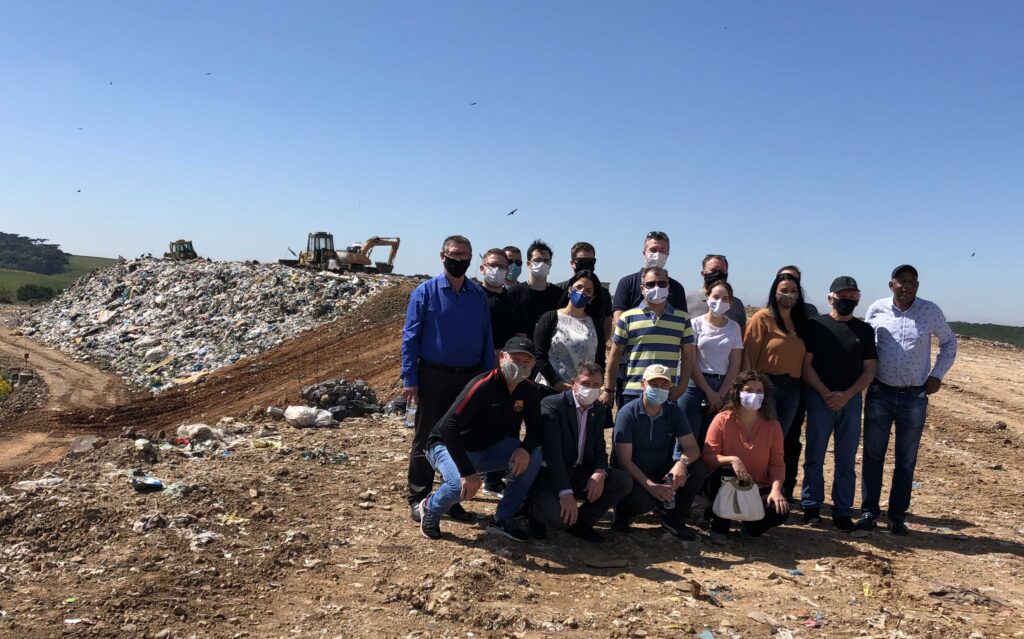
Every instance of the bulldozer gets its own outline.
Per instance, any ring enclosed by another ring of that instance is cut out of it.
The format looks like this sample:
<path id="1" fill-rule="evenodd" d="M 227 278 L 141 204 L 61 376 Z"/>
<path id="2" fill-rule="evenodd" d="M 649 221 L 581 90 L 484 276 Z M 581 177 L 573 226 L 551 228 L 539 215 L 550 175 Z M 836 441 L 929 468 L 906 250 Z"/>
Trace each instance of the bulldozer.
<path id="1" fill-rule="evenodd" d="M 344 251 L 335 251 L 333 234 L 325 232 L 315 232 L 308 235 L 307 247 L 305 251 L 300 251 L 294 260 L 279 259 L 280 264 L 294 267 L 318 270 L 393 273 L 393 265 L 400 243 L 400 238 L 383 238 L 374 236 L 364 242 L 348 245 Z M 372 250 L 379 246 L 390 246 L 390 252 L 386 262 L 372 262 L 370 256 Z"/>
<path id="2" fill-rule="evenodd" d="M 197 259 L 198 256 L 193 247 L 192 241 L 180 239 L 169 243 L 169 251 L 164 254 L 163 258 L 177 261 L 180 260 L 188 260 Z"/>

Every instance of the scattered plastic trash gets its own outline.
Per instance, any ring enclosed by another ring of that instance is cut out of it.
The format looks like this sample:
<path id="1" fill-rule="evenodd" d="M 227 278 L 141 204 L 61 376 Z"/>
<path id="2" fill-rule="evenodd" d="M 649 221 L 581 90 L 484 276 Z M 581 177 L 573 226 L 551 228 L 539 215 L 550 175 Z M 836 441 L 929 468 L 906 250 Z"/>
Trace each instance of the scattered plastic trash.
<path id="1" fill-rule="evenodd" d="M 955 601 L 963 603 L 988 606 L 996 608 L 1008 608 L 1007 604 L 993 599 L 974 588 L 965 588 L 957 586 L 943 586 L 928 593 L 932 597 Z"/>
<path id="2" fill-rule="evenodd" d="M 166 487 L 165 493 L 173 498 L 180 498 L 188 496 L 195 488 L 191 486 L 183 483 L 172 483 Z"/>
<path id="3" fill-rule="evenodd" d="M 268 448 L 279 449 L 282 447 L 282 443 L 279 439 L 263 438 L 259 438 L 252 440 L 252 448 Z"/>
<path id="4" fill-rule="evenodd" d="M 64 603 L 70 604 L 74 604 L 78 601 L 78 597 L 70 596 L 72 597 L 67 597 L 64 601 Z"/>
<path id="5" fill-rule="evenodd" d="M 166 528 L 169 523 L 167 519 L 162 513 L 157 512 L 145 515 L 133 523 L 133 532 L 140 534 L 144 534 L 156 528 Z"/>
<path id="6" fill-rule="evenodd" d="M 82 618 L 69 618 L 64 620 L 64 624 L 73 626 L 82 624 L 83 625 L 96 625 L 97 622 L 94 620 Z"/>
<path id="7" fill-rule="evenodd" d="M 747 617 L 755 621 L 769 626 L 775 629 L 782 628 L 782 624 L 773 617 L 762 611 L 756 610 L 752 610 L 747 613 Z"/>
<path id="8" fill-rule="evenodd" d="M 813 615 L 804 621 L 804 625 L 811 628 L 820 628 L 826 626 L 829 622 L 823 615 L 823 613 L 816 611 Z"/>
<path id="9" fill-rule="evenodd" d="M 162 491 L 164 487 L 162 480 L 139 473 L 132 477 L 131 483 L 136 491 L 142 493 L 148 493 Z"/>
<path id="10" fill-rule="evenodd" d="M 917 481 L 913 481 L 915 482 L 912 482 L 912 490 L 918 490 L 922 488 L 923 486 L 922 482 Z"/>
<path id="11" fill-rule="evenodd" d="M 203 532 L 194 533 L 190 543 L 190 549 L 194 552 L 199 552 L 200 548 L 220 539 L 220 535 L 209 531 L 201 531 Z"/>
<path id="12" fill-rule="evenodd" d="M 796 569 L 789 569 L 785 571 L 787 572 L 786 573 L 792 576 L 804 576 L 805 574 L 802 570 Z"/>
<path id="13" fill-rule="evenodd" d="M 28 492 L 33 492 L 45 488 L 51 488 L 62 483 L 65 479 L 58 477 L 50 477 L 37 480 L 20 481 L 13 484 L 12 489 Z"/>
<path id="14" fill-rule="evenodd" d="M 695 635 L 697 639 L 717 639 L 713 633 L 710 629 L 705 629 L 699 633 Z"/>
<path id="15" fill-rule="evenodd" d="M 863 585 L 863 593 L 865 597 L 871 597 L 873 596 L 873 592 L 871 587 L 870 584 L 866 583 L 864 584 Z"/>
<path id="16" fill-rule="evenodd" d="M 329 462 L 339 464 L 349 461 L 349 457 L 344 451 L 336 454 L 330 454 L 326 452 L 326 445 L 315 449 L 307 451 L 302 451 L 300 454 L 303 460 L 308 461 L 314 461 L 318 460 L 322 462 Z"/>
<path id="17" fill-rule="evenodd" d="M 251 519 L 246 518 L 238 516 L 236 512 L 233 512 L 229 514 L 222 515 L 221 519 L 221 523 L 228 525 L 241 525 L 247 523 L 251 521 Z"/>

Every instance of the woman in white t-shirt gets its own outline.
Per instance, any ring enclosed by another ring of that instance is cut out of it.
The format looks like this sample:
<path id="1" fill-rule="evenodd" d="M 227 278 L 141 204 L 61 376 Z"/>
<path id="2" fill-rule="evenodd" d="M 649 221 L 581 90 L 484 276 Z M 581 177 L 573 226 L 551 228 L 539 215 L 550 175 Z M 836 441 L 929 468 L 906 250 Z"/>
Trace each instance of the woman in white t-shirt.
<path id="1" fill-rule="evenodd" d="M 728 392 L 740 369 L 743 344 L 739 323 L 725 316 L 733 299 L 732 286 L 724 281 L 714 281 L 705 288 L 709 310 L 706 314 L 693 318 L 691 322 L 697 349 L 697 360 L 685 393 L 680 399 L 680 405 L 699 444 L 702 449 L 709 420 L 723 405 Z M 706 407 L 701 406 L 706 399 Z"/>

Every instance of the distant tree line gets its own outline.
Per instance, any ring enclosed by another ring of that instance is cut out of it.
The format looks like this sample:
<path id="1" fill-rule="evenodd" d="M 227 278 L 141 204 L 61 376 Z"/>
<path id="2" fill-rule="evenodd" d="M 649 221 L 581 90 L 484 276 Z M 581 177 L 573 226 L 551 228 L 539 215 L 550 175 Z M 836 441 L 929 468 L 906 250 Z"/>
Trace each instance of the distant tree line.
<path id="1" fill-rule="evenodd" d="M 48 239 L 36 239 L 14 234 L 0 232 L 0 268 L 26 271 L 39 274 L 48 275 L 63 273 L 70 262 L 69 255 L 60 250 L 59 245 L 48 243 Z"/>
<path id="2" fill-rule="evenodd" d="M 1024 347 L 1024 327 L 1020 327 L 992 324 L 983 324 L 964 322 L 949 322 L 950 326 L 956 334 L 989 340 L 1008 343 L 1018 346 Z"/>

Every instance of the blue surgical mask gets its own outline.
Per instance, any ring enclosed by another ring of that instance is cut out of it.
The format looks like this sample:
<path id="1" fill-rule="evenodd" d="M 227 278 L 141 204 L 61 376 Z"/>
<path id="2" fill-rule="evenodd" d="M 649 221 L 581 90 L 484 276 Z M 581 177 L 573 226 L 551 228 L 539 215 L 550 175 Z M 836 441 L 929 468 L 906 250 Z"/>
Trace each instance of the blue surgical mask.
<path id="1" fill-rule="evenodd" d="M 651 405 L 659 406 L 669 399 L 669 391 L 666 389 L 662 389 L 651 386 L 647 386 L 644 392 L 644 396 Z"/>
<path id="2" fill-rule="evenodd" d="M 522 266 L 518 264 L 512 263 L 509 266 L 508 271 L 506 277 L 506 281 L 513 282 L 517 281 L 517 280 L 520 275 L 522 270 Z"/>
<path id="3" fill-rule="evenodd" d="M 590 303 L 590 297 L 578 289 L 570 289 L 569 295 L 569 299 L 573 306 L 577 308 L 584 308 Z"/>

